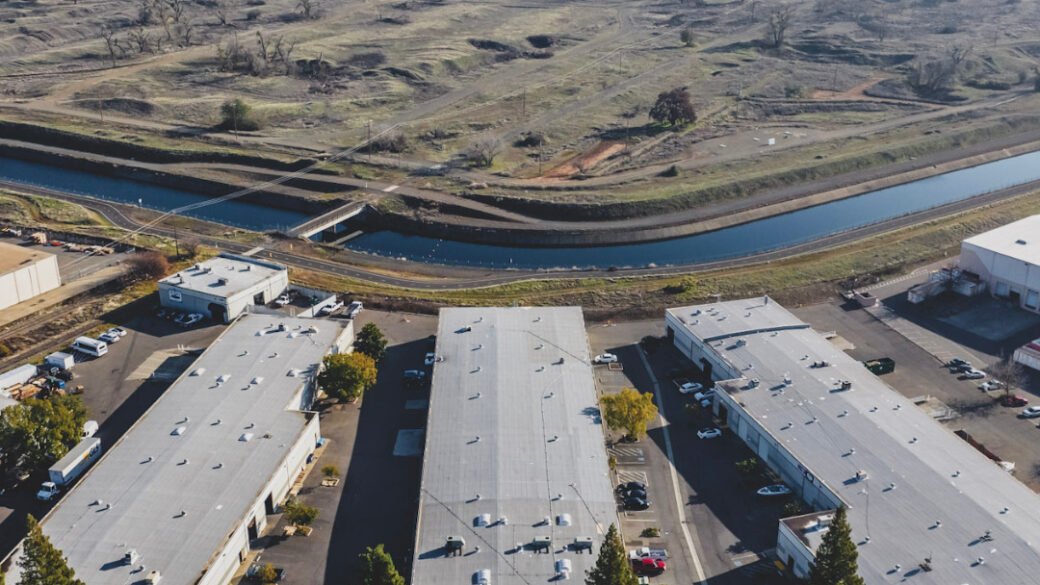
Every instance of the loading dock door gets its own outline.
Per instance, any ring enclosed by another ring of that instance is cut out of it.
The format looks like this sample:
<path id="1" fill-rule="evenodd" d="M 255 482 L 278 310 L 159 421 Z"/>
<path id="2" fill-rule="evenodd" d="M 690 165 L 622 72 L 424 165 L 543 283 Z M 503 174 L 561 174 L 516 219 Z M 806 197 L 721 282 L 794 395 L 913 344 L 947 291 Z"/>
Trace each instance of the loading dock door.
<path id="1" fill-rule="evenodd" d="M 213 320 L 222 323 L 227 321 L 227 313 L 226 309 L 223 305 L 216 303 L 209 303 L 208 309 Z"/>

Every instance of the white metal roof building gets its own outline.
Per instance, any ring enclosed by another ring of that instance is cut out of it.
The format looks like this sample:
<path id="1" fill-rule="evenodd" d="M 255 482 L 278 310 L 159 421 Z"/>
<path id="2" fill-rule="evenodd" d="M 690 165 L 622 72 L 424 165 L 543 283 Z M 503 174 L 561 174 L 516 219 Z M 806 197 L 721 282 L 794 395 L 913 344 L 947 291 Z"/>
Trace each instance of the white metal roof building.
<path id="1" fill-rule="evenodd" d="M 455 585 L 488 582 L 493 584 L 525 585 L 553 580 L 564 571 L 579 581 L 594 562 L 607 527 L 617 519 L 581 308 L 523 308 L 455 308 L 441 309 L 433 375 L 411 584 L 416 585 Z M 465 541 L 453 551 L 448 539 Z"/>
<path id="2" fill-rule="evenodd" d="M 1037 583 L 1040 572 L 1040 498 L 991 460 L 952 433 L 769 297 L 671 309 L 666 312 L 666 327 L 678 349 L 693 360 L 711 362 L 718 389 L 714 407 L 731 432 L 738 436 L 817 512 L 847 504 L 853 539 L 858 545 L 860 574 L 868 584 L 907 583 L 924 585 Z M 818 514 L 780 522 L 777 553 L 796 575 L 804 576 L 829 518 Z"/>
<path id="3" fill-rule="evenodd" d="M 1011 299 L 1027 310 L 1040 312 L 1040 215 L 1034 215 L 967 239 L 963 241 L 959 263 L 960 268 L 979 275 L 980 279 L 986 282 L 991 293 L 996 296 Z"/>
<path id="4" fill-rule="evenodd" d="M 0 241 L 0 310 L 24 301 L 59 287 L 61 283 L 58 264 L 56 255 L 37 249 Z"/>
<path id="5" fill-rule="evenodd" d="M 200 313 L 219 322 L 229 322 L 245 312 L 250 304 L 263 305 L 273 300 L 288 287 L 288 272 L 286 266 L 249 257 L 222 254 L 160 280 L 158 284 L 161 305 L 187 313 Z"/>
<path id="6" fill-rule="evenodd" d="M 320 436 L 318 415 L 300 410 L 310 406 L 313 380 L 324 354 L 345 350 L 353 338 L 350 322 L 245 315 L 225 331 L 102 458 L 42 521 L 42 530 L 67 557 L 78 578 L 91 585 L 121 585 L 142 581 L 153 571 L 160 571 L 163 585 L 219 585 L 227 583 L 249 548 L 249 541 L 263 531 L 269 514 L 283 500 Z M 137 554 L 131 565 L 122 561 L 129 550 Z M 9 574 L 7 582 L 17 582 L 16 574 Z M 18 572 L 14 562 L 5 569 Z"/>

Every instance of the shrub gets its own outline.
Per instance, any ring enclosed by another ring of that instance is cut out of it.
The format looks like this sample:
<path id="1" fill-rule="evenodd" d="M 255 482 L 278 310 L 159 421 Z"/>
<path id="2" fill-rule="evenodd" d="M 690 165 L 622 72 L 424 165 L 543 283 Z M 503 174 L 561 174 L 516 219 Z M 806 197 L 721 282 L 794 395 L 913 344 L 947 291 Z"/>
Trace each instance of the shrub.
<path id="1" fill-rule="evenodd" d="M 517 147 L 531 148 L 529 147 L 537 147 L 545 144 L 546 140 L 544 134 L 537 132 L 530 132 L 525 134 L 514 143 Z"/>
<path id="2" fill-rule="evenodd" d="M 674 164 L 660 173 L 659 172 L 659 176 L 664 177 L 676 177 L 679 175 L 679 171 L 678 166 Z"/>
<path id="3" fill-rule="evenodd" d="M 278 576 L 275 568 L 272 564 L 268 563 L 264 565 L 257 571 L 256 576 L 259 581 L 264 584 L 273 583 L 276 581 Z"/>
<path id="4" fill-rule="evenodd" d="M 340 472 L 337 466 L 331 464 L 324 466 L 321 470 L 324 476 L 329 478 L 336 477 L 340 477 Z"/>
<path id="5" fill-rule="evenodd" d="M 155 251 L 137 253 L 126 261 L 131 276 L 136 278 L 149 280 L 159 278 L 165 275 L 169 269 L 169 264 L 165 256 Z"/>
<path id="6" fill-rule="evenodd" d="M 660 532 L 658 528 L 652 527 L 648 527 L 643 529 L 641 533 L 641 537 L 647 538 L 652 537 L 656 537 L 660 536 Z"/>
<path id="7" fill-rule="evenodd" d="M 254 21 L 258 20 L 262 12 L 258 9 L 252 9 L 246 12 L 246 21 Z"/>
<path id="8" fill-rule="evenodd" d="M 304 505 L 299 503 L 294 500 L 289 500 L 284 507 L 284 512 L 286 520 L 291 524 L 299 526 L 308 526 L 318 517 L 318 511 L 316 508 Z"/>
<path id="9" fill-rule="evenodd" d="M 761 469 L 761 462 L 756 458 L 753 457 L 737 462 L 735 464 L 736 470 L 742 475 L 748 477 L 758 474 Z"/>
<path id="10" fill-rule="evenodd" d="M 797 500 L 793 500 L 784 504 L 782 511 L 782 517 L 786 518 L 789 517 L 801 515 L 804 511 L 802 506 Z"/>

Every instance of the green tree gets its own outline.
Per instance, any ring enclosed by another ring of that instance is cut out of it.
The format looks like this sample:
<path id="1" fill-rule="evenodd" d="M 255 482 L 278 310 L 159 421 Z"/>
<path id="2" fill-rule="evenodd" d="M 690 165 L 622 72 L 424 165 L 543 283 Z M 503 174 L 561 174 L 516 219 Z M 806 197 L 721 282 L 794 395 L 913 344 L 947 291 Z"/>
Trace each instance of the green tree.
<path id="1" fill-rule="evenodd" d="M 354 345 L 355 351 L 359 352 L 370 357 L 377 362 L 383 358 L 386 352 L 387 340 L 376 324 L 370 322 L 363 326 L 355 338 Z"/>
<path id="2" fill-rule="evenodd" d="M 28 399 L 17 405 L 4 409 L 0 414 L 0 452 L 3 456 L 3 468 L 21 468 L 29 470 L 50 465 L 66 454 L 71 447 L 81 440 L 87 412 L 78 396 L 56 394 L 46 399 Z"/>
<path id="3" fill-rule="evenodd" d="M 23 556 L 18 562 L 22 572 L 21 579 L 18 585 L 85 585 L 82 581 L 76 579 L 74 570 L 68 566 L 67 561 L 61 551 L 55 548 L 43 533 L 34 517 L 30 515 L 27 518 L 28 533 L 23 545 Z"/>
<path id="4" fill-rule="evenodd" d="M 677 128 L 696 121 L 696 113 L 691 101 L 688 91 L 684 88 L 676 88 L 670 91 L 660 93 L 654 105 L 649 112 L 649 116 L 654 120 L 660 123 L 666 123 Z"/>
<path id="5" fill-rule="evenodd" d="M 242 100 L 238 98 L 224 102 L 221 107 L 222 127 L 227 130 L 238 131 L 247 131 L 258 130 L 260 126 L 258 122 L 252 115 L 252 107 L 247 104 Z"/>
<path id="6" fill-rule="evenodd" d="M 629 562 L 615 525 L 611 524 L 601 546 L 599 555 L 594 567 L 588 570 L 585 581 L 586 585 L 637 585 L 638 581 Z"/>
<path id="7" fill-rule="evenodd" d="M 625 388 L 619 394 L 603 396 L 600 401 L 604 411 L 603 416 L 609 427 L 616 429 L 624 429 L 630 439 L 637 439 L 646 434 L 647 423 L 655 418 L 659 409 L 654 405 L 651 394 L 644 394 L 630 388 Z"/>
<path id="8" fill-rule="evenodd" d="M 829 528 L 824 535 L 815 555 L 815 563 L 810 567 L 809 585 L 864 585 L 864 580 L 857 575 L 858 569 L 857 560 L 858 554 L 856 546 L 851 537 L 851 528 L 847 520 L 846 508 L 842 506 L 837 509 Z"/>
<path id="9" fill-rule="evenodd" d="M 256 577 L 261 583 L 266 584 L 277 582 L 278 573 L 274 566 L 270 563 L 265 563 L 257 572 Z"/>
<path id="10" fill-rule="evenodd" d="M 383 543 L 373 547 L 367 547 L 365 552 L 359 555 L 361 581 L 362 585 L 404 585 L 404 577 L 397 571 L 390 555 L 384 551 Z"/>
<path id="11" fill-rule="evenodd" d="M 323 360 L 323 370 L 318 376 L 318 383 L 328 394 L 341 400 L 353 401 L 361 396 L 376 382 L 378 371 L 374 360 L 370 356 L 356 352 L 348 354 L 333 354 L 325 356 Z"/>
<path id="12" fill-rule="evenodd" d="M 316 508 L 302 504 L 295 500 L 289 500 L 283 507 L 285 518 L 291 524 L 301 526 L 307 526 L 314 522 L 319 514 Z"/>

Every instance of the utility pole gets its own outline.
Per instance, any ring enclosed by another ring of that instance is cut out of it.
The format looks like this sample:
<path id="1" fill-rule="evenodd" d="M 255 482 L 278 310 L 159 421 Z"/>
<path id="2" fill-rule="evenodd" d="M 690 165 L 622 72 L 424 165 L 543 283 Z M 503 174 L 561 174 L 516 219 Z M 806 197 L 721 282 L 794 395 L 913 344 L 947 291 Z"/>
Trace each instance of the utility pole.
<path id="1" fill-rule="evenodd" d="M 367 131 L 366 148 L 368 155 L 368 162 L 371 163 L 371 154 L 372 150 L 371 139 L 371 119 L 367 123 Z"/>

